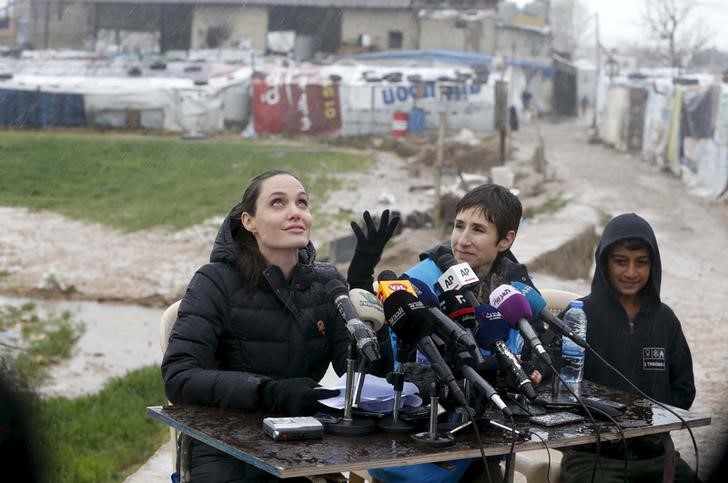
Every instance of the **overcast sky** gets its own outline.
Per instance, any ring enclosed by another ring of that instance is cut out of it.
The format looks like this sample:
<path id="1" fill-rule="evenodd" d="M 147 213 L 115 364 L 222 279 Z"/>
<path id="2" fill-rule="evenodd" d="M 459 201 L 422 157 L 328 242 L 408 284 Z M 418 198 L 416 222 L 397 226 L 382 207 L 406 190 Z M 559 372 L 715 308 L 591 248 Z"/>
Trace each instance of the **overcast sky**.
<path id="1" fill-rule="evenodd" d="M 642 37 L 642 27 L 640 23 L 641 14 L 643 10 L 643 1 L 637 0 L 580 0 L 589 9 L 599 13 L 600 31 L 603 43 L 610 47 L 615 47 L 621 40 L 636 41 Z M 693 15 L 701 18 L 713 36 L 712 45 L 728 53 L 728 0 L 693 0 L 696 5 Z"/>
<path id="2" fill-rule="evenodd" d="M 602 44 L 608 47 L 616 47 L 623 41 L 631 42 L 644 40 L 643 28 L 640 21 L 644 6 L 644 0 L 579 0 L 590 12 L 599 12 L 600 34 Z M 728 52 L 728 0 L 692 0 L 696 5 L 693 16 L 702 17 L 706 26 L 713 35 L 713 46 Z M 520 0 L 515 3 L 527 3 L 529 2 Z M 555 2 L 559 0 L 551 0 Z"/>

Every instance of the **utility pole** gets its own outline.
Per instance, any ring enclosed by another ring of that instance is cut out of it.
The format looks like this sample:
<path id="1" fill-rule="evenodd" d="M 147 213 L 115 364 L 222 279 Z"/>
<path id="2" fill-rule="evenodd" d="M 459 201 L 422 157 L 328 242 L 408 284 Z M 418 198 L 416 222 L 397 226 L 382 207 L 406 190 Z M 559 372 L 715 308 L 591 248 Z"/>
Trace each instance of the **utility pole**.
<path id="1" fill-rule="evenodd" d="M 601 65 L 600 54 L 600 48 L 601 50 L 599 35 L 599 17 L 598 12 L 595 15 L 596 48 L 596 67 L 594 87 L 594 94 L 592 103 L 593 113 L 592 128 L 597 130 L 597 101 L 598 89 L 600 78 Z"/>
<path id="2" fill-rule="evenodd" d="M 445 136 L 447 117 L 447 112 L 444 106 L 440 109 L 439 116 L 439 126 L 435 165 L 435 177 L 434 184 L 435 186 L 433 222 L 433 227 L 437 229 L 442 228 L 442 197 L 441 193 L 442 175 L 442 171 L 444 163 L 445 140 Z"/>
<path id="3" fill-rule="evenodd" d="M 46 0 L 45 4 L 44 21 L 44 32 L 43 41 L 44 49 L 48 49 L 49 45 L 49 33 L 50 11 L 50 0 Z"/>

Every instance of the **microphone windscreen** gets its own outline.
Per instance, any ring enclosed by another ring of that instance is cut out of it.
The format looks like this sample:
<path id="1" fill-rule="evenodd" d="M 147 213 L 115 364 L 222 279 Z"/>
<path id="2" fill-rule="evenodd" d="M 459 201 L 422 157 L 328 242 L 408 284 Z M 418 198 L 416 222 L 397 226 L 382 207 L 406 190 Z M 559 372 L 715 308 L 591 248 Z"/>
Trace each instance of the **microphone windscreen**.
<path id="1" fill-rule="evenodd" d="M 439 299 L 428 285 L 424 282 L 416 278 L 409 278 L 409 280 L 412 284 L 417 292 L 419 298 L 425 306 L 432 307 L 439 307 Z"/>
<path id="2" fill-rule="evenodd" d="M 457 264 L 457 261 L 453 255 L 449 253 L 446 253 L 437 258 L 437 265 L 443 273 L 444 272 L 451 267 Z"/>
<path id="3" fill-rule="evenodd" d="M 507 341 L 510 333 L 510 326 L 499 311 L 491 305 L 487 304 L 482 304 L 475 307 L 475 316 L 478 323 L 478 330 L 474 333 L 476 341 L 480 347 L 490 349 L 493 343 L 498 340 Z"/>
<path id="4" fill-rule="evenodd" d="M 450 290 L 441 294 L 439 298 L 440 302 L 440 307 L 443 313 L 453 320 L 457 322 L 465 328 L 469 328 L 473 331 L 477 331 L 477 322 L 475 318 L 475 311 L 474 307 L 470 305 L 460 291 Z"/>
<path id="5" fill-rule="evenodd" d="M 325 289 L 328 295 L 332 299 L 334 299 L 341 295 L 348 295 L 348 289 L 345 283 L 335 278 L 329 281 L 325 286 Z"/>
<path id="6" fill-rule="evenodd" d="M 538 314 L 546 308 L 547 304 L 544 298 L 532 287 L 522 282 L 515 281 L 510 284 L 525 296 L 530 306 L 532 314 Z"/>
<path id="7" fill-rule="evenodd" d="M 427 258 L 405 271 L 403 275 L 405 275 L 409 278 L 415 278 L 422 281 L 432 287 L 434 286 L 438 279 L 442 275 L 442 271 L 439 269 L 434 260 Z"/>
<path id="8" fill-rule="evenodd" d="M 507 284 L 503 284 L 496 288 L 490 295 L 490 303 L 502 314 L 504 319 L 515 329 L 520 319 L 532 320 L 532 314 L 530 306 L 526 297 L 513 287 Z"/>
<path id="9" fill-rule="evenodd" d="M 380 272 L 377 278 L 377 281 L 381 282 L 382 281 L 389 281 L 396 280 L 399 278 L 395 272 L 391 270 L 382 270 L 384 271 Z"/>
<path id="10" fill-rule="evenodd" d="M 419 307 L 425 312 L 429 314 L 422 304 L 415 296 L 408 292 L 403 290 L 399 290 L 394 292 L 384 300 L 383 305 L 385 317 L 388 325 L 398 338 L 408 344 L 414 345 L 423 337 L 432 332 L 431 327 L 421 323 L 420 317 L 413 316 L 413 307 Z"/>
<path id="11" fill-rule="evenodd" d="M 385 321 L 384 310 L 381 302 L 371 293 L 362 289 L 356 288 L 349 291 L 349 297 L 360 320 L 371 322 L 373 331 L 378 331 L 383 325 Z"/>

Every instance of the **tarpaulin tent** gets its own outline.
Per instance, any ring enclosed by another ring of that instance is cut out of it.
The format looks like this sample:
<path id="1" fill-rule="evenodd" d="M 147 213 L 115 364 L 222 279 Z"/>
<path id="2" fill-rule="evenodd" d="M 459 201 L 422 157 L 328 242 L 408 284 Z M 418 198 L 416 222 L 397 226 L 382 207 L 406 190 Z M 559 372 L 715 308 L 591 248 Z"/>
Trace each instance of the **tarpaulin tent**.
<path id="1" fill-rule="evenodd" d="M 0 87 L 7 91 L 15 91 L 82 96 L 82 102 L 66 97 L 62 103 L 58 97 L 41 97 L 47 108 L 33 111 L 39 113 L 36 123 L 42 123 L 44 119 L 58 119 L 58 114 L 52 113 L 76 112 L 81 105 L 87 123 L 110 127 L 128 127 L 158 129 L 177 132 L 196 133 L 213 133 L 222 130 L 227 115 L 234 116 L 246 113 L 232 109 L 237 102 L 244 107 L 247 100 L 247 89 L 245 85 L 249 82 L 252 71 L 249 67 L 243 67 L 226 75 L 208 79 L 201 83 L 191 79 L 152 77 L 140 78 L 36 75 L 30 74 L 21 74 L 2 81 Z M 22 104 L 29 106 L 37 104 L 33 99 L 25 99 Z M 62 107 L 72 102 L 76 109 Z M 77 126 L 79 118 L 76 114 L 72 120 Z M 231 106 L 231 110 L 225 111 L 225 101 Z M 233 90 L 242 86 L 243 91 Z M 0 104 L 5 110 L 9 105 Z M 6 101 L 13 98 L 5 96 Z M 69 114 L 63 118 L 69 120 Z"/>

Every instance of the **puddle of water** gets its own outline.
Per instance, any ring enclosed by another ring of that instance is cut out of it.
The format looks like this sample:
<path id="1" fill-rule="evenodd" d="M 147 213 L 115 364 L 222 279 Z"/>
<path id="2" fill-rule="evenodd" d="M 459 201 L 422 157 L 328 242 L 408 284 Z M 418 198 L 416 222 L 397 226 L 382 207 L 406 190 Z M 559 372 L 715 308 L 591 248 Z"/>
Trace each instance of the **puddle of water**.
<path id="1" fill-rule="evenodd" d="M 28 302 L 34 302 L 41 311 L 60 314 L 64 311 L 70 311 L 73 320 L 84 322 L 85 330 L 75 347 L 72 358 L 53 366 L 50 371 L 48 381 L 37 390 L 44 395 L 59 395 L 67 397 L 75 397 L 99 391 L 110 378 L 122 376 L 131 370 L 154 364 L 160 365 L 162 356 L 160 345 L 160 318 L 164 310 L 133 305 L 100 303 L 85 301 L 31 300 L 33 299 L 0 296 L 0 304 L 18 305 Z"/>

